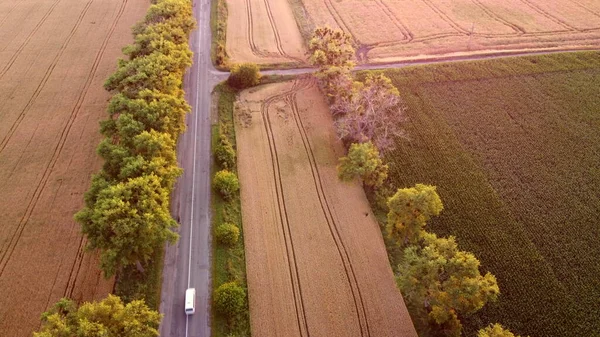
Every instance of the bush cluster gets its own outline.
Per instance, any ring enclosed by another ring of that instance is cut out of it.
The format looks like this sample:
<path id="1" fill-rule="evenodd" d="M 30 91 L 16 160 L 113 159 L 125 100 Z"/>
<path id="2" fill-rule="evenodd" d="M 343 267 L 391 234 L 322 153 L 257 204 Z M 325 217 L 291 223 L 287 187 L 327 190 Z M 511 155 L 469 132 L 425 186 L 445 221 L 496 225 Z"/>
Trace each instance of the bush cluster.
<path id="1" fill-rule="evenodd" d="M 232 66 L 230 75 L 228 79 L 228 84 L 232 87 L 238 89 L 243 89 L 255 86 L 259 84 L 261 76 L 259 66 L 253 63 L 244 63 L 240 64 L 236 64 Z"/>
<path id="2" fill-rule="evenodd" d="M 227 170 L 221 170 L 216 173 L 213 182 L 214 187 L 220 194 L 225 200 L 231 200 L 239 189 L 239 182 L 236 174 Z"/>
<path id="3" fill-rule="evenodd" d="M 232 319 L 244 311 L 246 304 L 246 293 L 244 289 L 235 282 L 227 282 L 218 287 L 214 293 L 213 300 L 214 305 L 217 312 L 226 316 Z"/>
<path id="4" fill-rule="evenodd" d="M 189 34 L 195 26 L 191 2 L 187 0 L 154 0 L 144 19 L 133 27 L 134 43 L 123 50 L 128 59 L 118 61 L 118 69 L 106 80 L 105 89 L 114 94 L 108 106 L 109 118 L 101 123 L 101 132 L 104 138 L 98 147 L 98 153 L 105 161 L 100 172 L 94 175 L 91 187 L 85 196 L 85 208 L 76 214 L 76 219 L 81 223 L 83 233 L 87 236 L 90 248 L 100 250 L 103 270 L 106 276 L 112 275 L 122 267 L 148 262 L 154 251 L 163 247 L 165 240 L 174 240 L 178 237 L 171 229 L 178 225 L 171 217 L 169 210 L 169 199 L 175 180 L 183 171 L 177 166 L 176 153 L 176 143 L 179 136 L 184 130 L 184 117 L 191 107 L 186 103 L 182 87 L 184 71 L 192 64 L 192 55 L 188 43 Z"/>
<path id="5" fill-rule="evenodd" d="M 236 154 L 234 149 L 231 143 L 225 135 L 221 134 L 219 138 L 219 142 L 215 148 L 215 157 L 219 165 L 224 168 L 230 170 L 234 168 L 236 160 Z"/>
<path id="6" fill-rule="evenodd" d="M 218 242 L 224 245 L 229 246 L 233 246 L 237 243 L 239 239 L 240 231 L 238 227 L 234 224 L 230 223 L 225 223 L 218 226 L 215 230 L 215 235 Z"/>

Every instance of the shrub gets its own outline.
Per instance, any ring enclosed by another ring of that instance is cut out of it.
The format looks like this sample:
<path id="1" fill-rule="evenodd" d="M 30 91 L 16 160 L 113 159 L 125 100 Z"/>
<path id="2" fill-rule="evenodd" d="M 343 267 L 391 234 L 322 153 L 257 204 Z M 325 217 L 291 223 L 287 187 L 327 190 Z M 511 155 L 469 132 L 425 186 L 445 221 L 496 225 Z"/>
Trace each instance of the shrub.
<path id="1" fill-rule="evenodd" d="M 215 231 L 215 235 L 218 242 L 228 246 L 232 246 L 236 244 L 239 238 L 240 231 L 238 227 L 234 224 L 230 223 L 225 223 L 218 226 Z"/>
<path id="2" fill-rule="evenodd" d="M 239 190 L 239 182 L 236 174 L 227 170 L 221 170 L 215 174 L 213 181 L 213 185 L 216 190 L 222 195 L 222 197 L 228 200 L 232 199 L 234 193 Z"/>
<path id="3" fill-rule="evenodd" d="M 233 169 L 235 165 L 236 154 L 231 143 L 229 141 L 226 136 L 221 134 L 219 142 L 215 149 L 215 156 L 220 166 L 226 169 Z"/>
<path id="4" fill-rule="evenodd" d="M 246 306 L 246 294 L 244 289 L 235 282 L 230 282 L 220 285 L 214 293 L 213 300 L 214 305 L 217 312 L 229 318 L 232 318 L 243 312 Z"/>
<path id="5" fill-rule="evenodd" d="M 261 75 L 260 76 L 259 68 L 256 64 L 252 63 L 235 64 L 231 69 L 231 73 L 228 79 L 228 84 L 233 87 L 238 89 L 242 89 L 251 87 L 259 84 Z"/>

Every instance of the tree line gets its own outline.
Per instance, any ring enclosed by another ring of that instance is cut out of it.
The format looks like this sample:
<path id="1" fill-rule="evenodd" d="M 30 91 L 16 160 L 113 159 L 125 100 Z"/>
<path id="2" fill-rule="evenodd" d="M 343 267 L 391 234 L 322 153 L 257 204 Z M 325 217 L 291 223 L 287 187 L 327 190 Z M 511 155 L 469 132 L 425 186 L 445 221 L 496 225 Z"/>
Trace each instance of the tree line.
<path id="1" fill-rule="evenodd" d="M 102 169 L 92 177 L 91 187 L 85 194 L 85 207 L 75 215 L 88 242 L 87 249 L 100 251 L 101 263 L 100 267 L 107 278 L 126 267 L 138 264 L 147 264 L 157 250 L 163 249 L 165 242 L 174 242 L 178 235 L 172 230 L 179 225 L 171 216 L 169 207 L 171 194 L 175 180 L 182 172 L 176 161 L 176 145 L 178 137 L 185 129 L 185 115 L 191 110 L 184 97 L 183 78 L 185 70 L 192 65 L 192 53 L 188 46 L 189 35 L 195 27 L 191 0 L 153 0 L 143 20 L 133 27 L 134 43 L 122 49 L 127 58 L 119 60 L 117 70 L 106 80 L 104 88 L 113 94 L 108 106 L 108 118 L 100 123 L 100 131 L 104 137 L 96 151 L 104 160 Z M 123 304 L 118 297 L 111 295 L 101 302 L 87 303 L 77 309 L 73 302 L 66 299 L 61 300 L 48 312 L 42 315 L 42 330 L 35 336 L 157 336 L 161 315 L 150 309 L 141 300 Z"/>
<path id="2" fill-rule="evenodd" d="M 396 274 L 396 281 L 413 319 L 420 322 L 419 326 L 427 326 L 427 335 L 444 336 L 460 336 L 462 331 L 460 318 L 470 315 L 481 309 L 486 303 L 497 300 L 500 292 L 495 276 L 488 272 L 483 275 L 479 271 L 480 262 L 472 253 L 460 250 L 454 237 L 442 238 L 425 230 L 427 221 L 441 213 L 443 205 L 435 186 L 418 184 L 410 188 L 398 189 L 393 195 L 383 186 L 387 178 L 388 168 L 380 155 L 393 147 L 396 139 L 405 136 L 400 123 L 405 120 L 405 106 L 398 91 L 384 74 L 371 72 L 358 82 L 353 74 L 355 52 L 352 38 L 342 31 L 324 27 L 316 29 L 309 43 L 310 63 L 318 67 L 316 74 L 321 89 L 328 100 L 338 136 L 347 146 L 347 155 L 339 159 L 338 176 L 343 181 L 361 180 L 364 187 L 384 200 L 388 212 L 385 226 L 388 238 L 402 252 Z M 478 331 L 478 337 L 515 337 L 512 333 L 499 324 L 494 324 Z"/>

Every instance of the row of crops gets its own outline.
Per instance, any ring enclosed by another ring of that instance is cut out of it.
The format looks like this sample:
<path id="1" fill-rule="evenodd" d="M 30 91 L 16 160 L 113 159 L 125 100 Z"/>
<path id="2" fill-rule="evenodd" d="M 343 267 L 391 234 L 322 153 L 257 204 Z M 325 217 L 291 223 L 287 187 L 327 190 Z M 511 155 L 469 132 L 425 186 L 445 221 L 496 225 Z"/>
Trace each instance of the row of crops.
<path id="1" fill-rule="evenodd" d="M 445 207 L 442 215 L 428 224 L 429 230 L 441 235 L 455 235 L 461 248 L 472 252 L 482 261 L 482 272 L 490 271 L 497 276 L 501 292 L 499 302 L 488 305 L 477 314 L 464 320 L 465 332 L 470 335 L 489 322 L 501 322 L 515 333 L 534 336 L 589 336 L 600 330 L 600 279 L 600 239 L 597 218 L 600 209 L 600 115 L 600 52 L 581 52 L 406 68 L 386 71 L 408 105 L 408 121 L 403 124 L 410 138 L 399 140 L 394 150 L 386 155 L 393 189 L 423 183 L 436 185 Z"/>

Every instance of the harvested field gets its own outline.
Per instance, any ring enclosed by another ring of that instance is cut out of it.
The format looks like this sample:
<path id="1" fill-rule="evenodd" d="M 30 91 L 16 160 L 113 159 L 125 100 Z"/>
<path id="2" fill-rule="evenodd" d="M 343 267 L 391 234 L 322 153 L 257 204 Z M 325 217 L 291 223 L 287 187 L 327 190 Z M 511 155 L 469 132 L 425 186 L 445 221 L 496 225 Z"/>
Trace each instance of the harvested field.
<path id="1" fill-rule="evenodd" d="M 252 62 L 259 64 L 290 63 L 304 63 L 306 58 L 304 44 L 287 0 L 227 0 L 228 9 L 226 49 L 231 63 Z"/>
<path id="2" fill-rule="evenodd" d="M 492 322 L 499 322 L 521 336 L 564 337 L 597 336 L 600 329 L 600 231 L 598 225 L 600 204 L 600 52 L 579 52 L 471 62 L 450 63 L 385 71 L 408 104 L 408 122 L 403 125 L 410 139 L 398 140 L 395 150 L 385 155 L 390 167 L 390 185 L 394 188 L 423 183 L 435 185 L 444 203 L 444 211 L 426 227 L 439 235 L 455 235 L 461 248 L 473 252 L 481 261 L 483 270 L 496 274 L 501 293 L 498 302 L 489 304 L 476 314 L 463 320 L 467 336 L 473 336 L 478 329 Z"/>
<path id="3" fill-rule="evenodd" d="M 343 153 L 342 144 L 336 137 L 327 105 L 314 82 L 308 78 L 295 81 L 263 86 L 243 92 L 238 101 L 236 131 L 244 229 L 252 334 L 258 336 L 417 336 L 401 296 L 396 287 L 379 228 L 361 188 L 358 183 L 346 184 L 338 181 L 336 169 L 337 160 Z"/>
<path id="4" fill-rule="evenodd" d="M 326 25 L 342 29 L 353 36 L 359 47 L 359 62 L 390 62 L 437 57 L 447 57 L 506 52 L 552 50 L 589 49 L 600 47 L 600 2 L 592 0 L 456 0 L 452 1 L 438 0 L 335 0 L 302 0 L 305 11 L 295 11 L 298 20 L 309 21 L 318 26 Z"/>
<path id="5" fill-rule="evenodd" d="M 99 299 L 112 290 L 114 280 L 105 280 L 97 267 L 98 262 L 95 256 L 84 253 L 85 242 L 72 215 L 83 206 L 83 194 L 89 186 L 91 174 L 99 169 L 101 162 L 94 150 L 99 142 L 98 121 L 105 118 L 108 95 L 102 87 L 105 79 L 114 69 L 122 47 L 131 42 L 130 27 L 143 16 L 149 4 L 146 0 L 34 0 L 30 1 L 3 1 L 0 5 L 0 99 L 3 103 L 0 107 L 0 188 L 3 192 L 0 197 L 0 329 L 2 336 L 31 336 L 31 331 L 39 327 L 41 312 L 65 295 L 79 301 Z"/>

